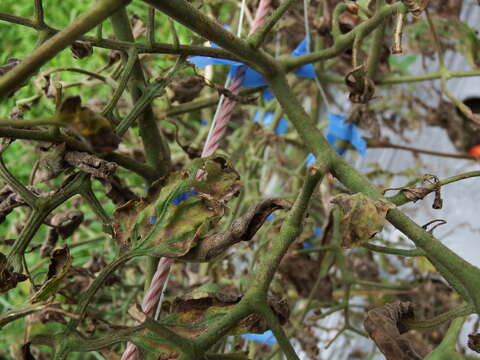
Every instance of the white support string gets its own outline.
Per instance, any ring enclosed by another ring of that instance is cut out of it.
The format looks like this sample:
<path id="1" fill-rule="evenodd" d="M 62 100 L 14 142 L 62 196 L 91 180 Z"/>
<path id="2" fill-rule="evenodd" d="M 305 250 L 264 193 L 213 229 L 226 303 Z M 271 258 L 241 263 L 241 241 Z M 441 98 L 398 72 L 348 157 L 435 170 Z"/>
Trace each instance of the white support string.
<path id="1" fill-rule="evenodd" d="M 304 0 L 304 18 L 305 34 L 307 41 L 307 52 L 310 52 L 311 47 L 310 44 L 310 28 L 308 16 L 309 11 L 308 4 L 308 0 Z M 315 75 L 314 79 L 317 86 L 319 90 L 324 103 L 326 107 L 328 112 L 330 113 L 330 104 L 327 97 L 326 93 L 319 79 L 318 78 L 316 71 L 315 70 Z"/>
<path id="2" fill-rule="evenodd" d="M 222 94 L 219 99 L 211 125 L 205 143 L 208 143 L 216 124 L 219 113 L 225 99 L 225 96 Z M 245 12 L 246 6 L 246 0 L 242 0 L 240 11 L 239 21 L 236 33 L 236 37 L 240 37 L 242 30 Z M 231 74 L 230 71 L 224 85 L 226 89 L 230 86 L 231 78 Z"/>

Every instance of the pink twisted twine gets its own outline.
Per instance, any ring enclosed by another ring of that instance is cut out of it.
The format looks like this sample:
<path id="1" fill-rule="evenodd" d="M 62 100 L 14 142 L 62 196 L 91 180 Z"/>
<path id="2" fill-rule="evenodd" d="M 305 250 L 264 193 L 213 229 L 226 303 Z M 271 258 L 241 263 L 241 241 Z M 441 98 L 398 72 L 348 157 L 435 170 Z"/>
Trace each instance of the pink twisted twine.
<path id="1" fill-rule="evenodd" d="M 142 311 L 148 316 L 153 316 L 154 309 L 160 298 L 173 261 L 171 258 L 161 258 L 151 282 L 150 288 L 144 296 L 142 307 Z M 222 104 L 212 131 L 205 144 L 201 155 L 203 158 L 212 155 L 218 147 L 226 132 L 227 126 L 234 108 L 236 101 L 228 97 Z M 250 29 L 250 35 L 258 30 L 264 21 L 271 6 L 271 0 L 260 0 L 259 6 L 256 12 L 254 20 Z M 238 94 L 245 75 L 246 68 L 242 66 L 237 71 L 228 89 L 234 95 Z M 138 350 L 134 344 L 129 342 L 125 351 L 122 356 L 121 360 L 136 360 L 138 357 Z"/>
<path id="2" fill-rule="evenodd" d="M 214 127 L 206 141 L 201 156 L 206 157 L 211 156 L 219 146 L 221 141 L 225 135 L 230 118 L 237 101 L 227 97 L 219 110 L 215 123 L 213 125 Z M 255 17 L 250 29 L 250 34 L 256 32 L 264 22 L 269 10 L 271 6 L 271 0 L 260 0 L 260 2 L 256 12 Z M 242 66 L 237 71 L 228 89 L 232 94 L 236 95 L 238 94 L 245 75 L 246 68 Z"/>
<path id="3" fill-rule="evenodd" d="M 146 315 L 150 317 L 154 316 L 156 305 L 160 298 L 173 261 L 171 258 L 162 257 L 159 261 L 156 271 L 152 279 L 151 284 L 147 292 L 145 293 L 142 304 L 142 310 Z M 137 359 L 138 351 L 137 347 L 133 343 L 129 342 L 126 349 L 123 354 L 121 360 L 133 360 Z"/>

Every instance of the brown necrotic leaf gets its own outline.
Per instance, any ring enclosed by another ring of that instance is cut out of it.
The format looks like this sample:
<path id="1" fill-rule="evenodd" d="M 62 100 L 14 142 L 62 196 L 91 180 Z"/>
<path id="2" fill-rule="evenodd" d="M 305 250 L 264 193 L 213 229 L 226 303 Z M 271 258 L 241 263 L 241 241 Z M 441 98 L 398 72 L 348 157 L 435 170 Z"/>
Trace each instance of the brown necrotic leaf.
<path id="1" fill-rule="evenodd" d="M 7 185 L 0 190 L 0 224 L 4 221 L 7 215 L 15 208 L 21 206 L 26 205 L 25 201 L 19 196 Z"/>
<path id="2" fill-rule="evenodd" d="M 233 222 L 233 223 L 227 231 L 210 235 L 200 239 L 198 245 L 194 247 L 184 256 L 179 260 L 190 261 L 209 261 L 222 253 L 231 246 L 241 241 L 247 241 L 251 240 L 263 224 L 268 216 L 277 210 L 290 208 L 290 203 L 282 199 L 272 198 L 263 201 L 251 209 L 244 215 Z"/>
<path id="3" fill-rule="evenodd" d="M 364 104 L 371 100 L 375 93 L 375 89 L 373 81 L 367 77 L 366 72 L 363 65 L 361 65 L 352 70 L 346 75 L 345 80 L 347 86 L 350 93 L 349 98 L 351 102 L 356 103 L 362 103 Z"/>
<path id="4" fill-rule="evenodd" d="M 83 59 L 83 58 L 91 56 L 93 53 L 93 48 L 89 43 L 81 41 L 76 41 L 74 42 L 73 42 L 70 48 L 71 49 L 72 55 L 75 59 Z"/>
<path id="5" fill-rule="evenodd" d="M 30 348 L 31 343 L 29 341 L 21 346 L 20 355 L 21 353 L 21 360 L 35 360 L 35 358 L 32 354 Z"/>
<path id="6" fill-rule="evenodd" d="M 200 77 L 194 76 L 190 76 L 177 80 L 173 79 L 168 88 L 173 91 L 173 95 L 170 102 L 178 101 L 179 103 L 183 103 L 191 101 L 195 99 L 203 88 L 205 84 L 204 80 Z"/>
<path id="7" fill-rule="evenodd" d="M 0 77 L 6 74 L 6 73 L 10 71 L 19 64 L 20 64 L 21 60 L 14 58 L 8 58 L 7 63 L 1 66 L 0 67 Z M 11 96 L 18 90 L 22 87 L 26 85 L 26 83 L 24 83 L 16 87 L 8 93 L 9 98 Z"/>
<path id="8" fill-rule="evenodd" d="M 55 144 L 51 144 L 43 145 L 39 147 L 40 157 L 38 165 L 38 170 L 35 176 L 35 181 L 47 181 L 51 179 L 55 178 L 68 168 L 68 167 L 64 160 L 64 156 L 66 148 L 65 142 L 57 145 Z"/>
<path id="9" fill-rule="evenodd" d="M 422 359 L 415 351 L 404 335 L 402 335 L 406 330 L 401 323 L 402 320 L 406 320 L 413 319 L 414 313 L 413 304 L 409 302 L 396 302 L 368 311 L 364 324 L 365 329 L 381 351 L 385 356 L 387 360 L 420 360 Z"/>
<path id="10" fill-rule="evenodd" d="M 377 233 L 382 230 L 387 212 L 395 207 L 392 203 L 381 199 L 373 199 L 361 193 L 352 195 L 342 194 L 334 197 L 331 202 L 338 206 L 343 214 L 340 223 L 340 230 L 342 238 L 341 246 L 345 248 L 355 247 L 371 238 Z"/>
<path id="11" fill-rule="evenodd" d="M 472 350 L 478 353 L 480 353 L 480 333 L 475 333 L 477 334 L 469 334 L 468 337 L 468 347 Z"/>
<path id="12" fill-rule="evenodd" d="M 7 258 L 3 253 L 0 253 L 0 293 L 4 293 L 16 287 L 18 283 L 26 280 L 29 278 L 25 275 L 20 273 L 15 272 L 9 268 Z"/>
<path id="13" fill-rule="evenodd" d="M 32 297 L 30 300 L 30 303 L 34 303 L 46 300 L 55 294 L 59 288 L 68 272 L 72 264 L 73 259 L 70 255 L 68 247 L 64 246 L 66 247 L 55 249 L 52 254 L 46 280 L 44 284 L 40 288 Z"/>
<path id="14" fill-rule="evenodd" d="M 70 210 L 65 212 L 57 214 L 53 216 L 50 222 L 51 226 L 55 227 L 56 230 L 61 237 L 65 239 L 71 236 L 75 230 L 79 227 L 82 222 L 84 218 L 83 212 L 76 210 Z"/>
<path id="15" fill-rule="evenodd" d="M 64 160 L 70 165 L 92 175 L 97 178 L 105 179 L 109 179 L 113 175 L 116 170 L 118 165 L 115 163 L 106 161 L 88 153 L 75 151 L 69 151 L 65 153 Z"/>
<path id="16" fill-rule="evenodd" d="M 113 203 L 118 206 L 122 205 L 131 200 L 138 200 L 138 196 L 125 185 L 123 184 L 121 180 L 118 176 L 112 175 L 110 178 L 106 179 L 99 178 L 99 180 L 105 187 L 105 195 L 112 200 Z"/>
<path id="17" fill-rule="evenodd" d="M 71 130 L 78 135 L 86 139 L 95 150 L 108 152 L 116 149 L 120 141 L 119 137 L 114 133 L 112 125 L 108 119 L 81 104 L 81 100 L 80 96 L 71 96 L 64 100 L 57 115 L 59 121 L 63 123 Z"/>

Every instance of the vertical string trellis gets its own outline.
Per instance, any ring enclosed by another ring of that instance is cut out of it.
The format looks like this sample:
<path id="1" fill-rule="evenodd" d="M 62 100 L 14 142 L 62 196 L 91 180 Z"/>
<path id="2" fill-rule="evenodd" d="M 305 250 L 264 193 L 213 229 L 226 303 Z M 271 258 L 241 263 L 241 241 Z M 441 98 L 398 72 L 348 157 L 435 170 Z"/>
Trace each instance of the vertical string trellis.
<path id="1" fill-rule="evenodd" d="M 207 157 L 212 155 L 218 147 L 226 132 L 227 126 L 234 108 L 236 101 L 230 98 L 226 98 L 222 95 L 219 101 L 202 153 L 201 157 Z M 151 282 L 150 287 L 145 294 L 142 304 L 142 311 L 148 316 L 154 316 L 158 318 L 161 304 L 160 300 L 165 290 L 173 260 L 169 258 L 161 258 Z M 271 7 L 271 0 L 260 0 L 253 22 L 250 29 L 250 35 L 258 30 L 265 20 Z M 233 78 L 228 77 L 225 86 L 234 95 L 238 94 L 245 75 L 245 67 L 241 66 L 238 70 Z M 121 360 L 135 360 L 138 356 L 138 349 L 133 343 L 129 342 L 126 349 L 123 354 Z M 240 37 L 246 3 L 246 0 L 242 0 L 241 10 L 237 32 Z M 154 314 L 155 305 L 158 307 L 156 313 Z"/>

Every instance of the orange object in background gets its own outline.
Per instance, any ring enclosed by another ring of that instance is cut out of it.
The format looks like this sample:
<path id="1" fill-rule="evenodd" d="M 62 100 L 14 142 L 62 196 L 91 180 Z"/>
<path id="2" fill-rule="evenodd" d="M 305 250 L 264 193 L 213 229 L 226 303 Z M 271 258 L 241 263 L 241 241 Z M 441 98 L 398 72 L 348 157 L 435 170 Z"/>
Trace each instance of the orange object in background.
<path id="1" fill-rule="evenodd" d="M 476 157 L 480 157 L 480 145 L 476 145 L 471 148 L 470 149 L 468 152 L 469 154 L 474 156 Z"/>

